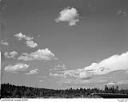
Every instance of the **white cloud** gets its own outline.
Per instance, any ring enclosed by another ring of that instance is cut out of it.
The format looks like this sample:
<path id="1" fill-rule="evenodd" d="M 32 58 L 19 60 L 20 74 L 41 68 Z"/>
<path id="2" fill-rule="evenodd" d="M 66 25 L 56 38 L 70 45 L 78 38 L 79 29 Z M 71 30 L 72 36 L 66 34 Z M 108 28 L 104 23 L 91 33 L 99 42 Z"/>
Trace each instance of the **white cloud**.
<path id="1" fill-rule="evenodd" d="M 25 35 L 20 32 L 20 33 L 13 35 L 17 38 L 19 39 L 17 40 L 24 40 L 22 39 L 29 40 L 33 40 L 33 37 L 29 37 Z"/>
<path id="2" fill-rule="evenodd" d="M 40 49 L 36 51 L 29 54 L 28 53 L 24 53 L 20 56 L 19 57 L 19 58 L 17 59 L 26 61 L 35 60 L 47 60 L 45 61 L 49 60 L 56 59 L 54 54 L 47 48 L 43 49 Z"/>
<path id="3" fill-rule="evenodd" d="M 76 25 L 77 22 L 79 22 L 79 15 L 77 9 L 72 7 L 73 8 L 68 7 L 66 8 L 61 11 L 60 10 L 59 17 L 54 20 L 58 23 L 59 22 L 68 22 L 69 24 L 69 26 L 73 26 Z"/>
<path id="4" fill-rule="evenodd" d="M 33 69 L 35 70 L 32 70 L 25 74 L 30 75 L 37 74 L 38 73 L 38 69 Z"/>
<path id="5" fill-rule="evenodd" d="M 9 43 L 3 40 L 1 40 L 1 44 L 7 46 L 9 45 Z"/>
<path id="6" fill-rule="evenodd" d="M 110 57 L 105 59 L 98 63 L 94 63 L 89 66 L 85 67 L 84 70 L 87 71 L 91 70 L 89 71 L 96 75 L 100 75 L 109 73 L 110 72 L 121 70 L 128 70 L 128 52 L 127 52 L 125 53 L 124 53 L 120 55 L 114 55 Z"/>
<path id="7" fill-rule="evenodd" d="M 90 79 L 92 76 L 97 75 L 102 75 L 107 74 L 114 71 L 124 70 L 125 72 L 125 70 L 128 71 L 128 52 L 124 53 L 120 55 L 114 55 L 101 61 L 98 63 L 93 63 L 89 66 L 86 67 L 82 69 L 68 70 L 62 71 L 61 75 L 60 73 L 59 71 L 59 73 L 57 72 L 53 75 L 59 76 L 60 74 L 62 77 L 62 73 L 63 73 L 63 77 L 72 77 L 86 79 Z"/>
<path id="8" fill-rule="evenodd" d="M 4 55 L 6 58 L 13 58 L 19 53 L 15 51 L 13 51 L 9 53 L 7 52 L 5 52 Z"/>
<path id="9" fill-rule="evenodd" d="M 38 46 L 38 44 L 31 40 L 27 40 L 26 43 L 26 45 L 32 48 L 34 48 Z"/>
<path id="10" fill-rule="evenodd" d="M 13 72 L 22 71 L 26 70 L 29 66 L 28 64 L 18 63 L 14 65 L 10 65 L 6 66 L 4 70 L 8 72 Z"/>
<path id="11" fill-rule="evenodd" d="M 25 42 L 28 47 L 33 48 L 37 47 L 39 45 L 37 43 L 32 40 L 35 38 L 27 36 L 23 34 L 20 32 L 20 33 L 13 35 L 19 40 L 23 40 L 23 39 L 27 42 Z"/>

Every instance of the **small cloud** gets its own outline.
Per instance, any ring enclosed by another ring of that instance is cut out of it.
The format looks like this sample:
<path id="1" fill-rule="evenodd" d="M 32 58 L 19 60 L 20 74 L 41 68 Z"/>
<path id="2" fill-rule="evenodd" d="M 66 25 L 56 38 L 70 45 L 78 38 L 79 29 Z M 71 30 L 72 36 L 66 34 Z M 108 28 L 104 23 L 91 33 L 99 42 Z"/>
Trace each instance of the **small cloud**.
<path id="1" fill-rule="evenodd" d="M 50 71 L 49 76 L 56 77 L 64 77 L 64 74 L 62 73 L 51 73 Z"/>
<path id="2" fill-rule="evenodd" d="M 54 68 L 48 70 L 52 71 L 63 70 L 67 69 L 65 65 L 66 64 L 59 64 L 55 66 L 54 67 Z"/>
<path id="3" fill-rule="evenodd" d="M 111 83 L 107 83 L 107 86 L 114 86 L 118 83 L 114 82 L 109 82 Z"/>
<path id="4" fill-rule="evenodd" d="M 47 48 L 43 49 L 40 49 L 36 51 L 29 54 L 28 53 L 24 53 L 20 56 L 19 56 L 18 60 L 30 61 L 31 60 L 46 60 L 47 61 L 48 60 L 57 59 L 53 53 Z"/>
<path id="5" fill-rule="evenodd" d="M 28 64 L 18 63 L 14 65 L 10 65 L 6 66 L 4 70 L 8 72 L 15 72 L 20 71 L 24 71 L 30 66 Z"/>
<path id="6" fill-rule="evenodd" d="M 31 40 L 27 40 L 26 43 L 27 46 L 33 48 L 37 47 L 38 45 L 38 44 Z"/>
<path id="7" fill-rule="evenodd" d="M 121 9 L 119 10 L 118 10 L 116 14 L 119 16 L 128 16 L 128 10 L 126 9 Z"/>
<path id="8" fill-rule="evenodd" d="M 77 9 L 72 7 L 73 8 L 68 7 L 66 8 L 61 11 L 60 10 L 59 17 L 54 20 L 58 23 L 61 22 L 68 22 L 69 24 L 69 26 L 73 26 L 76 25 L 77 22 L 79 22 L 79 15 Z"/>
<path id="9" fill-rule="evenodd" d="M 19 53 L 15 51 L 11 51 L 13 52 L 8 52 L 10 53 L 6 52 L 5 51 L 4 56 L 7 58 L 13 58 Z"/>
<path id="10" fill-rule="evenodd" d="M 22 39 L 29 40 L 33 40 L 33 37 L 29 37 L 25 35 L 20 32 L 20 33 L 13 35 L 19 40 L 24 40 Z"/>
<path id="11" fill-rule="evenodd" d="M 32 40 L 35 38 L 27 36 L 23 34 L 20 32 L 20 33 L 13 35 L 19 40 L 25 40 L 27 42 L 25 42 L 28 47 L 33 48 L 37 47 L 39 45 L 37 43 Z"/>
<path id="12" fill-rule="evenodd" d="M 8 46 L 9 44 L 9 43 L 3 40 L 2 39 L 0 43 L 3 45 Z"/>
<path id="13" fill-rule="evenodd" d="M 26 74 L 26 75 L 30 75 L 37 74 L 38 73 L 38 69 L 33 69 L 35 70 L 32 70 L 27 73 Z"/>

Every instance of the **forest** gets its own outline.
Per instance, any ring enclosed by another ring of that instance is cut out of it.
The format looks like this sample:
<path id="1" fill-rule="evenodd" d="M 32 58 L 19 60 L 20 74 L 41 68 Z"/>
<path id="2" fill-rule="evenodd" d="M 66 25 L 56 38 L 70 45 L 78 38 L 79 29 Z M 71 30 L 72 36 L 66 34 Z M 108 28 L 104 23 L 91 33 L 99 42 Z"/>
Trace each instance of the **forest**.
<path id="1" fill-rule="evenodd" d="M 75 89 L 71 88 L 67 89 L 55 89 L 38 88 L 23 86 L 12 85 L 8 83 L 5 84 L 1 84 L 1 94 L 0 92 L 1 98 L 128 98 L 128 89 L 119 89 L 118 86 L 113 86 L 109 87 L 106 85 L 105 84 L 104 89 L 92 88 L 83 88 Z"/>

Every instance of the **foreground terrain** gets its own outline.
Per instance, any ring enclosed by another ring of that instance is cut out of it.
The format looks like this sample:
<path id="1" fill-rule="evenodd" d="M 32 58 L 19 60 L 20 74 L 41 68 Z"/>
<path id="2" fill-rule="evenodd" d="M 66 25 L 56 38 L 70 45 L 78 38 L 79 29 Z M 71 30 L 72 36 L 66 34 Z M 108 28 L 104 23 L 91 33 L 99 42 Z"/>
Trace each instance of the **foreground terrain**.
<path id="1" fill-rule="evenodd" d="M 2 84 L 1 87 L 1 98 L 128 98 L 128 89 L 120 89 L 119 91 L 118 86 L 109 88 L 106 85 L 104 89 L 104 90 L 99 89 L 95 88 L 91 89 L 90 88 L 86 89 L 81 88 L 79 89 L 71 89 L 73 88 L 62 90 L 47 89 L 43 88 L 36 88 L 23 86 L 19 86 L 8 84 Z"/>

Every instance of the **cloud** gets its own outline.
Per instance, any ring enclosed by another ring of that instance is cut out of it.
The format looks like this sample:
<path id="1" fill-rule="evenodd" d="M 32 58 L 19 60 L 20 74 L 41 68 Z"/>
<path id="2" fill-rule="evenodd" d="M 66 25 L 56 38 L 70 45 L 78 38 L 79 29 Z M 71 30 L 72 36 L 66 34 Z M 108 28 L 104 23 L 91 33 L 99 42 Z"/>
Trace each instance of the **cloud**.
<path id="1" fill-rule="evenodd" d="M 26 43 L 27 46 L 33 48 L 37 47 L 38 45 L 38 44 L 31 40 L 27 40 Z"/>
<path id="2" fill-rule="evenodd" d="M 13 58 L 19 53 L 15 51 L 13 51 L 9 53 L 7 52 L 5 52 L 4 55 L 6 58 Z"/>
<path id="3" fill-rule="evenodd" d="M 118 84 L 115 82 L 110 82 L 106 84 L 108 85 L 106 86 L 114 86 Z"/>
<path id="4" fill-rule="evenodd" d="M 4 70 L 8 72 L 13 72 L 22 71 L 26 70 L 29 66 L 28 64 L 18 63 L 14 65 L 10 65 L 6 66 Z"/>
<path id="5" fill-rule="evenodd" d="M 59 64 L 55 65 L 52 69 L 48 69 L 51 71 L 63 70 L 67 69 L 65 64 Z"/>
<path id="6" fill-rule="evenodd" d="M 93 63 L 89 66 L 88 66 L 83 69 L 80 70 L 82 71 L 78 71 L 81 73 L 79 73 L 79 77 L 84 78 L 90 77 L 94 75 L 102 75 L 107 74 L 114 71 L 124 70 L 128 70 L 128 52 L 127 52 L 125 53 L 124 53 L 120 55 L 114 55 L 101 61 L 98 63 Z"/>
<path id="7" fill-rule="evenodd" d="M 1 44 L 7 46 L 9 45 L 9 43 L 3 40 L 1 40 Z"/>
<path id="8" fill-rule="evenodd" d="M 126 84 L 127 85 L 128 84 L 128 80 L 122 80 L 115 82 L 111 82 L 107 83 L 107 86 L 114 86 L 119 85 L 117 86 L 122 85 Z"/>
<path id="9" fill-rule="evenodd" d="M 24 40 L 22 39 L 27 40 L 33 40 L 33 37 L 30 37 L 25 35 L 20 32 L 20 33 L 13 35 L 19 40 Z"/>
<path id="10" fill-rule="evenodd" d="M 23 53 L 20 57 L 19 55 L 18 60 L 30 61 L 33 60 L 46 60 L 47 61 L 48 60 L 57 59 L 53 53 L 47 48 L 43 49 L 40 49 L 36 51 L 29 54 L 27 53 Z"/>
<path id="11" fill-rule="evenodd" d="M 120 16 L 128 16 L 128 10 L 126 9 L 121 9 L 117 11 L 117 15 Z"/>
<path id="12" fill-rule="evenodd" d="M 19 40 L 25 40 L 27 42 L 25 42 L 28 47 L 33 48 L 37 47 L 39 45 L 37 43 L 32 40 L 35 38 L 27 36 L 23 34 L 20 32 L 20 33 L 13 35 Z"/>
<path id="13" fill-rule="evenodd" d="M 59 12 L 59 17 L 54 20 L 58 23 L 61 22 L 68 22 L 69 24 L 69 26 L 72 26 L 76 25 L 77 22 L 79 22 L 79 15 L 77 9 L 72 7 L 73 8 L 68 7 Z"/>
<path id="14" fill-rule="evenodd" d="M 50 72 L 49 75 L 49 76 L 56 77 L 64 77 L 64 74 L 62 73 L 54 73 Z"/>
<path id="15" fill-rule="evenodd" d="M 89 71 L 96 75 L 101 75 L 109 73 L 114 71 L 123 70 L 128 70 L 128 52 L 127 52 L 125 53 L 124 53 L 120 55 L 114 55 L 110 57 L 105 59 L 98 63 L 94 63 L 89 66 L 85 67 L 84 70 L 87 71 L 91 70 Z"/>
<path id="16" fill-rule="evenodd" d="M 63 77 L 67 78 L 70 77 L 78 78 L 87 80 L 91 78 L 96 75 L 104 75 L 114 71 L 124 70 L 125 72 L 125 70 L 128 71 L 128 52 L 124 53 L 123 53 L 119 55 L 114 55 L 101 61 L 98 63 L 93 63 L 90 65 L 86 67 L 81 69 L 69 70 L 61 71 L 61 75 L 60 72 L 59 72 L 54 73 L 54 75 L 58 76 L 60 75 L 61 77 L 63 72 Z"/>
<path id="17" fill-rule="evenodd" d="M 26 74 L 26 75 L 30 75 L 37 74 L 38 73 L 38 69 L 33 69 L 35 70 L 32 70 L 27 73 Z"/>

